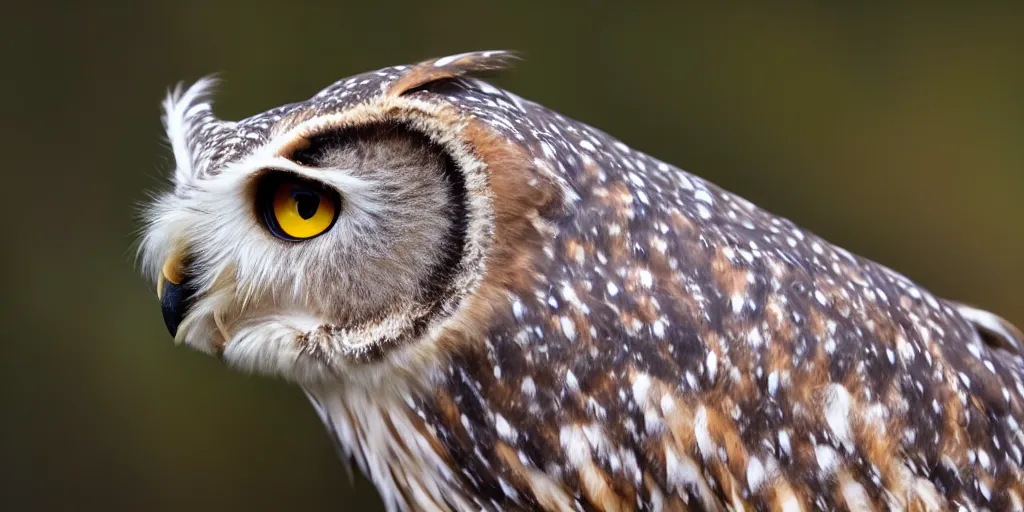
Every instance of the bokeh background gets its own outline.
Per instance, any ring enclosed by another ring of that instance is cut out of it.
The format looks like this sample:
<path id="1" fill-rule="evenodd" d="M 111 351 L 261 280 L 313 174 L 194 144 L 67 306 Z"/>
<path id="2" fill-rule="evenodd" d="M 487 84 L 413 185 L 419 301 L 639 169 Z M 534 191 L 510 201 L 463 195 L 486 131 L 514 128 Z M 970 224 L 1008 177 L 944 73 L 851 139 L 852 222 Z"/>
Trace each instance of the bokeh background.
<path id="1" fill-rule="evenodd" d="M 231 373 L 213 359 L 174 346 L 165 331 L 153 291 L 135 272 L 136 205 L 164 185 L 173 163 L 161 133 L 158 104 L 169 84 L 221 71 L 217 110 L 224 118 L 239 118 L 279 104 L 305 98 L 338 78 L 380 67 L 473 49 L 516 48 L 526 59 L 494 82 L 620 137 L 624 142 L 699 174 L 854 251 L 901 271 L 941 295 L 976 303 L 1024 324 L 1024 3 L 918 8 L 883 6 L 698 7 L 633 3 L 349 1 L 177 0 L 118 4 L 27 2 L 6 4 L 0 17 L 1 97 L 0 291 L 0 507 L 7 510 L 104 506 L 110 509 L 228 510 L 243 509 L 364 510 L 381 506 L 372 488 L 358 475 L 350 479 L 300 390 L 281 382 Z"/>

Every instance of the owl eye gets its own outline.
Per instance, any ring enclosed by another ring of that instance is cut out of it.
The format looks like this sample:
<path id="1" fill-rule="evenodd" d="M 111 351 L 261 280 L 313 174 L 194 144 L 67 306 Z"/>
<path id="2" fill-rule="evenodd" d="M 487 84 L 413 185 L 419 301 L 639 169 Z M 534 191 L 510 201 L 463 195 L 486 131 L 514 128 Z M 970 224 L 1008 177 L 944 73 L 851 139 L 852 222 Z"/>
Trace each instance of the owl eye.
<path id="1" fill-rule="evenodd" d="M 262 179 L 259 185 L 257 197 L 259 213 L 268 230 L 278 238 L 289 241 L 299 241 L 316 237 L 331 228 L 338 216 L 341 199 L 339 193 L 319 182 L 284 173 L 272 173 Z"/>

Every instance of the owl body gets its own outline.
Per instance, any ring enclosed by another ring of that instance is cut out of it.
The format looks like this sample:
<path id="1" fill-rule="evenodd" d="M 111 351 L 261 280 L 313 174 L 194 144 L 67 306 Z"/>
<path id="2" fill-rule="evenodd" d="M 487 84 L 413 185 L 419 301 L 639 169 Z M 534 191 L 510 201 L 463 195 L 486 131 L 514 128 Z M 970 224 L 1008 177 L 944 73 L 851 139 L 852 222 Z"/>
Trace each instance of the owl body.
<path id="1" fill-rule="evenodd" d="M 995 315 L 937 297 L 890 269 L 858 257 L 691 174 L 630 148 L 600 131 L 466 75 L 502 66 L 509 56 L 502 52 L 480 52 L 390 68 L 341 80 L 313 97 L 233 124 L 215 119 L 201 95 L 205 83 L 168 99 L 166 122 L 177 162 L 175 190 L 154 205 L 142 254 L 154 281 L 186 287 L 189 301 L 163 306 L 181 320 L 176 339 L 218 355 L 235 368 L 287 378 L 305 389 L 344 458 L 355 461 L 392 509 L 444 510 L 823 509 L 884 510 L 1021 509 L 1024 492 L 1024 372 L 1020 333 Z M 253 214 L 251 190 L 266 172 L 293 174 L 337 188 L 339 214 L 326 233 L 309 240 L 275 240 Z"/>

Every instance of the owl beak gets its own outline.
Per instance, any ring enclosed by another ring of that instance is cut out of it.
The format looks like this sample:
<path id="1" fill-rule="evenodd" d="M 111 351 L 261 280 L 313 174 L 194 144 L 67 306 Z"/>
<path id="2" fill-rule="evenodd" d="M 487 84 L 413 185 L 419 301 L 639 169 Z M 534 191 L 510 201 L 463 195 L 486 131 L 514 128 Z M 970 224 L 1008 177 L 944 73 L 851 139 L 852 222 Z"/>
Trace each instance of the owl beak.
<path id="1" fill-rule="evenodd" d="M 191 302 L 192 290 L 185 281 L 185 274 L 183 265 L 180 258 L 172 257 L 167 260 L 162 269 L 157 285 L 157 295 L 161 302 L 162 313 L 165 324 L 170 334 L 176 336 L 178 328 Z"/>

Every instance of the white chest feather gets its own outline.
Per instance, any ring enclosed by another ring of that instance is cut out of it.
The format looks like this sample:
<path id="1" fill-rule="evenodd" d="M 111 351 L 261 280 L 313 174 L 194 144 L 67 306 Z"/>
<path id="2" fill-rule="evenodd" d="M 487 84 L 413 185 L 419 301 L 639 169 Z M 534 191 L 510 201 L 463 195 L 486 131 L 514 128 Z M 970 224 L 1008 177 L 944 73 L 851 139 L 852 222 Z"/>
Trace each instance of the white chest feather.
<path id="1" fill-rule="evenodd" d="M 307 394 L 328 429 L 330 435 L 334 437 L 346 460 L 353 458 L 378 490 L 388 510 L 481 510 L 459 488 L 453 470 L 439 455 L 431 443 L 436 441 L 429 431 L 422 430 L 414 411 L 400 392 L 380 390 L 371 397 L 365 390 L 344 390 L 313 392 L 307 389 Z"/>

